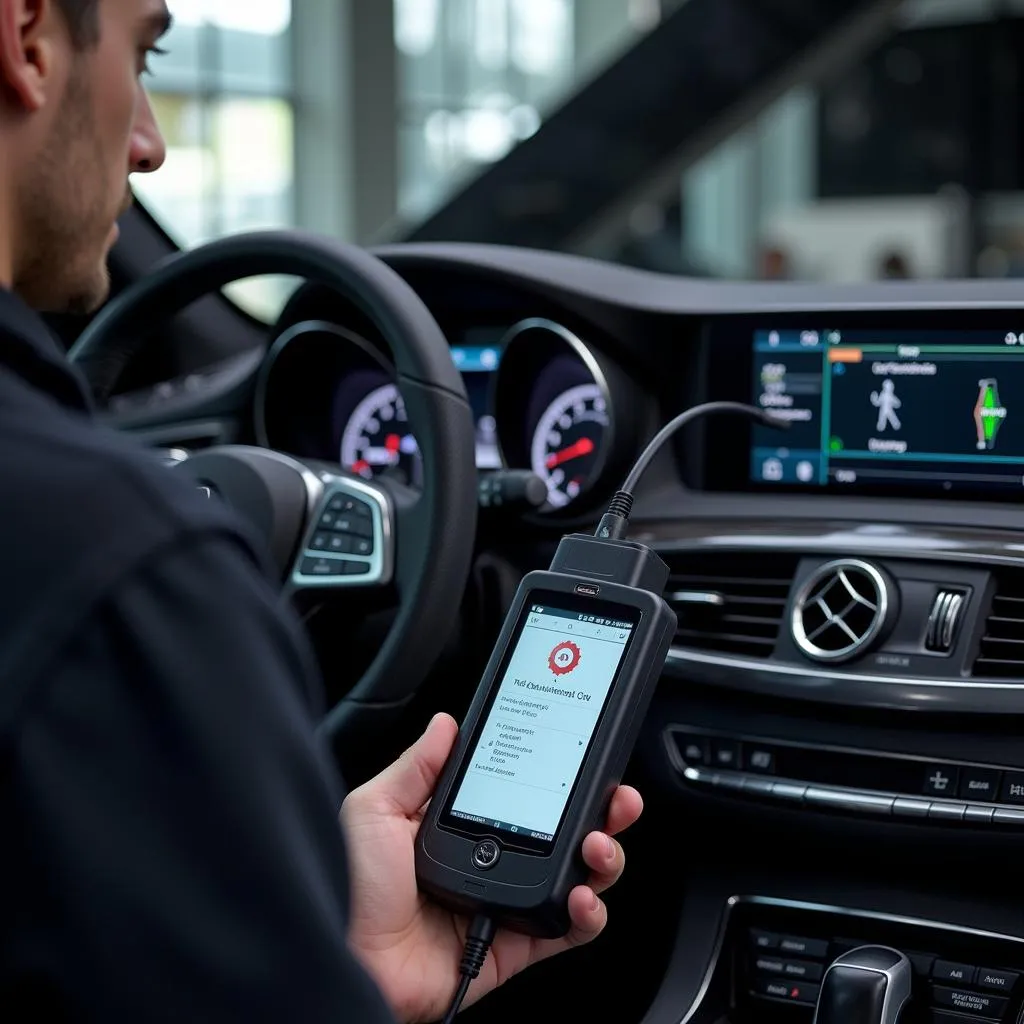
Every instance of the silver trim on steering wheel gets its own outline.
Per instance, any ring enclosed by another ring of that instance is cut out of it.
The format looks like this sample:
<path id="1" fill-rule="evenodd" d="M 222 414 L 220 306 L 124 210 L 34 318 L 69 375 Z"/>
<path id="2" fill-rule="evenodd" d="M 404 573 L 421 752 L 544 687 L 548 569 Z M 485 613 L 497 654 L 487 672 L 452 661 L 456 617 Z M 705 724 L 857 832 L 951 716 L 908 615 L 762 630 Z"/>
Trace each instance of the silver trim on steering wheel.
<path id="1" fill-rule="evenodd" d="M 322 472 L 313 477 L 319 492 L 290 579 L 291 587 L 298 589 L 329 589 L 377 586 L 391 582 L 394 568 L 392 509 L 386 494 L 374 487 L 352 478 Z"/>

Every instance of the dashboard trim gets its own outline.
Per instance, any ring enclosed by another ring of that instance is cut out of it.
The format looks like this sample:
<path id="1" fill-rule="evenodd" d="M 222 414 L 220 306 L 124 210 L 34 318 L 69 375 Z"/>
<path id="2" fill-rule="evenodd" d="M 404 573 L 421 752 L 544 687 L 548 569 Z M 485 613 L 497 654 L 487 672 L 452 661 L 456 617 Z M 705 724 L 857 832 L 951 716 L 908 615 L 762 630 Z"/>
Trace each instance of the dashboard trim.
<path id="1" fill-rule="evenodd" d="M 860 673 L 842 673 L 793 665 L 781 664 L 766 668 L 763 661 L 699 652 L 679 647 L 671 647 L 668 656 L 669 675 L 678 675 L 687 668 L 703 669 L 697 681 L 721 687 L 783 698 L 888 709 L 983 714 L 1024 714 L 1024 682 L 1009 682 L 928 678 Z"/>

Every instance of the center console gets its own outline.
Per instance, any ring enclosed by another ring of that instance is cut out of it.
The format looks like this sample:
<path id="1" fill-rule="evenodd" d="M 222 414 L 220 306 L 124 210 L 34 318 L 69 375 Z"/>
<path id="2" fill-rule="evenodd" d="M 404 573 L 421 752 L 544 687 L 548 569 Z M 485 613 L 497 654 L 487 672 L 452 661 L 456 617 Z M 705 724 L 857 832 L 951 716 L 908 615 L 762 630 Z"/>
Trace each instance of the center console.
<path id="1" fill-rule="evenodd" d="M 1020 979 L 1024 969 L 1024 942 L 1018 937 L 985 932 L 932 921 L 756 896 L 739 895 L 729 899 L 723 909 L 721 930 L 715 952 L 693 1004 L 680 1015 L 680 1024 L 754 1021 L 765 1024 L 811 1024 L 826 971 L 837 958 L 866 946 L 883 946 L 903 954 L 909 962 L 912 994 L 900 1021 L 909 1024 L 969 1024 L 982 1021 L 1016 1022 L 1021 1019 L 1024 994 Z"/>

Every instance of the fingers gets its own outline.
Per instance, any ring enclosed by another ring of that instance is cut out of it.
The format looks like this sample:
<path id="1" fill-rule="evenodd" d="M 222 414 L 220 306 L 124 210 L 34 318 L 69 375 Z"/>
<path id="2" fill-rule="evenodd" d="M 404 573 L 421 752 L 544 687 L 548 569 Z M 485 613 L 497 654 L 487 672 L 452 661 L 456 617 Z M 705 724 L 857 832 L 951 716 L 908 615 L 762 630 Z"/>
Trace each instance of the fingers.
<path id="1" fill-rule="evenodd" d="M 429 800 L 437 784 L 438 778 L 453 747 L 458 731 L 458 725 L 450 715 L 438 714 L 432 719 L 423 735 L 391 765 L 357 791 L 363 799 L 384 801 L 408 817 L 415 815 Z"/>
<path id="2" fill-rule="evenodd" d="M 583 844 L 583 859 L 592 872 L 589 884 L 596 893 L 601 893 L 616 883 L 621 876 L 625 866 L 625 854 L 619 843 L 604 833 L 594 832 L 587 836 Z"/>
<path id="3" fill-rule="evenodd" d="M 584 861 L 593 873 L 590 882 L 596 893 L 601 893 L 617 882 L 625 868 L 625 857 L 622 847 L 612 836 L 623 831 L 636 822 L 642 812 L 643 804 L 640 794 L 632 787 L 619 787 L 610 803 L 605 832 L 593 832 L 585 838 L 582 849 Z"/>
<path id="4" fill-rule="evenodd" d="M 619 786 L 612 798 L 608 811 L 605 831 L 610 835 L 616 835 L 633 825 L 641 816 L 643 809 L 643 801 L 639 792 L 634 788 L 627 786 Z"/>

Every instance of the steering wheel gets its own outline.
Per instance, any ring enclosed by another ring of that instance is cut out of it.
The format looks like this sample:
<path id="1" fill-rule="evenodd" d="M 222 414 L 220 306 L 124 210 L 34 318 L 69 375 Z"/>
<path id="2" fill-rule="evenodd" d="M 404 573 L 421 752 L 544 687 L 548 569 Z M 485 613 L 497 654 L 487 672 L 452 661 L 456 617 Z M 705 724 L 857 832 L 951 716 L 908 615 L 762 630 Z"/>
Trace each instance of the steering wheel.
<path id="1" fill-rule="evenodd" d="M 189 473 L 195 484 L 231 504 L 263 537 L 286 594 L 396 588 L 399 609 L 378 654 L 352 690 L 329 711 L 323 727 L 332 739 L 358 731 L 380 712 L 400 710 L 414 694 L 445 645 L 468 579 L 475 536 L 477 497 L 474 426 L 467 395 L 444 335 L 421 299 L 397 273 L 364 250 L 319 236 L 289 231 L 253 233 L 226 238 L 173 256 L 110 302 L 96 317 L 69 352 L 102 404 L 109 398 L 121 374 L 152 325 L 175 314 L 194 301 L 237 280 L 264 275 L 289 275 L 328 285 L 362 309 L 391 347 L 399 389 L 423 457 L 423 486 L 418 492 L 386 480 L 367 482 L 330 464 L 305 462 L 285 454 L 256 447 L 227 446 L 200 451 L 172 471 Z"/>

